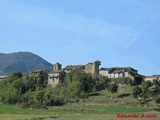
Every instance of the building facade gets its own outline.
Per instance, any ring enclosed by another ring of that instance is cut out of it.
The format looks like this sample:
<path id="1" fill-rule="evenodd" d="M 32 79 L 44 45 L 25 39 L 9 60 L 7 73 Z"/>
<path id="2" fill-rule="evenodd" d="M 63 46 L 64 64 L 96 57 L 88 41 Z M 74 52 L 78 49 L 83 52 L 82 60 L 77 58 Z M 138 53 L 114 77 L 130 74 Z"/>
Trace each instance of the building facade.
<path id="1" fill-rule="evenodd" d="M 42 69 L 38 70 L 30 71 L 29 75 L 32 75 L 42 77 L 46 80 L 48 79 L 48 71 L 47 70 L 43 70 Z"/>
<path id="2" fill-rule="evenodd" d="M 98 74 L 99 74 L 99 67 L 101 64 L 101 62 L 99 61 L 94 61 L 93 63 L 89 63 L 85 65 L 85 70 L 84 68 L 85 73 L 90 73 L 91 75 Z"/>
<path id="3" fill-rule="evenodd" d="M 6 79 L 7 76 L 0 76 L 0 81 L 4 79 Z"/>
<path id="4" fill-rule="evenodd" d="M 53 72 L 48 74 L 48 84 L 52 86 L 53 87 L 55 87 L 62 79 L 63 81 L 64 76 L 64 72 L 61 67 L 63 66 L 57 62 L 57 63 L 53 65 Z"/>
<path id="5" fill-rule="evenodd" d="M 54 64 L 53 67 L 53 72 L 48 74 L 48 84 L 52 86 L 53 87 L 55 87 L 59 82 L 64 80 L 65 76 L 70 72 L 76 69 L 78 69 L 82 70 L 86 73 L 90 73 L 91 75 L 98 74 L 99 74 L 99 67 L 101 63 L 100 61 L 94 61 L 96 62 L 85 64 L 87 65 L 68 65 L 63 69 L 62 70 L 62 65 L 58 63 Z"/>
<path id="6" fill-rule="evenodd" d="M 103 76 L 105 76 L 109 78 L 120 78 L 127 77 L 133 80 L 134 80 L 135 76 L 138 75 L 138 71 L 130 67 L 113 67 L 111 68 L 102 68 L 99 70 L 99 74 Z"/>
<path id="7" fill-rule="evenodd" d="M 160 75 L 154 75 L 150 76 L 146 76 L 144 79 L 144 81 L 149 81 L 153 82 L 153 80 L 157 80 L 160 81 Z"/>

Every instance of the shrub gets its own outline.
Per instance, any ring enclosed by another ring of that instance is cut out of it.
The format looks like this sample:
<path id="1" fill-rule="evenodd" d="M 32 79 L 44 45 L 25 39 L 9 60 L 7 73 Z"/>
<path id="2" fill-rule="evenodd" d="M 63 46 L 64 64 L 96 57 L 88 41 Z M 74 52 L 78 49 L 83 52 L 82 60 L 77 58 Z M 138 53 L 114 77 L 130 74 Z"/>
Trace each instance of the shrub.
<path id="1" fill-rule="evenodd" d="M 120 78 L 120 80 L 119 78 L 117 82 L 122 84 L 131 85 L 132 85 L 132 80 L 129 78 Z"/>
<path id="2" fill-rule="evenodd" d="M 141 103 L 142 105 L 147 103 L 148 102 L 144 99 L 140 99 L 139 101 L 140 105 Z"/>
<path id="3" fill-rule="evenodd" d="M 160 111 L 160 106 L 156 107 L 158 108 L 154 108 L 154 110 L 159 111 Z"/>
<path id="4" fill-rule="evenodd" d="M 159 104 L 160 102 L 160 97 L 159 97 L 155 99 L 155 102 Z"/>
<path id="5" fill-rule="evenodd" d="M 142 93 L 142 89 L 139 87 L 137 86 L 132 89 L 132 94 L 134 98 L 138 98 L 141 94 Z"/>
<path id="6" fill-rule="evenodd" d="M 108 91 L 110 91 L 112 93 L 117 93 L 118 89 L 118 86 L 114 84 L 112 84 L 108 86 Z"/>
<path id="7" fill-rule="evenodd" d="M 152 86 L 152 83 L 149 81 L 145 81 L 147 82 L 143 82 L 141 87 L 143 92 L 146 93 L 148 92 L 148 88 Z"/>
<path id="8" fill-rule="evenodd" d="M 18 103 L 16 106 L 19 108 L 23 108 L 24 109 L 28 108 L 39 109 L 47 109 L 46 105 L 43 103 L 37 103 L 31 102 L 33 103 Z"/>

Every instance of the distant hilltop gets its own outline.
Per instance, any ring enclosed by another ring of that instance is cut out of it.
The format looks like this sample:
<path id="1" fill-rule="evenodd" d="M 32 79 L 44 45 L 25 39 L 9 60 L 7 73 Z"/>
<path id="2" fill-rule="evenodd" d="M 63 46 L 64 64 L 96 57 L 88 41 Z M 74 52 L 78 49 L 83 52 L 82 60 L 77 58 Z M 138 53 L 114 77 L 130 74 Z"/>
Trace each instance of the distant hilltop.
<path id="1" fill-rule="evenodd" d="M 53 66 L 53 65 L 45 60 L 39 56 L 30 52 L 14 52 L 16 53 L 3 54 L 5 53 L 0 53 L 0 75 L 6 75 L 10 73 L 11 72 L 15 71 L 24 73 L 28 72 L 32 70 L 41 69 L 52 70 Z"/>

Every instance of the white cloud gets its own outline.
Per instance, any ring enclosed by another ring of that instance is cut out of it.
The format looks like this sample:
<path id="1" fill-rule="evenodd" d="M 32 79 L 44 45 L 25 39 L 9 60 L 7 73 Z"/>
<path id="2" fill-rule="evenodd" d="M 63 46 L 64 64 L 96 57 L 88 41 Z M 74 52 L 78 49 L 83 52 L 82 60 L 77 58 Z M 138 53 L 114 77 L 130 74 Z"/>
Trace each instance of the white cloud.
<path id="1" fill-rule="evenodd" d="M 37 7 L 32 6 L 25 4 L 17 4 L 15 8 L 8 12 L 8 17 L 10 21 L 35 26 L 47 28 L 52 28 L 56 29 L 69 31 L 86 35 L 97 36 L 104 38 L 109 41 L 114 45 L 125 45 L 125 47 L 128 47 L 134 43 L 138 38 L 140 34 L 141 33 L 137 31 L 131 26 L 125 26 L 112 23 L 111 23 L 100 18 L 98 19 L 88 18 L 82 15 L 78 14 L 72 14 L 59 12 L 55 11 L 51 11 Z"/>

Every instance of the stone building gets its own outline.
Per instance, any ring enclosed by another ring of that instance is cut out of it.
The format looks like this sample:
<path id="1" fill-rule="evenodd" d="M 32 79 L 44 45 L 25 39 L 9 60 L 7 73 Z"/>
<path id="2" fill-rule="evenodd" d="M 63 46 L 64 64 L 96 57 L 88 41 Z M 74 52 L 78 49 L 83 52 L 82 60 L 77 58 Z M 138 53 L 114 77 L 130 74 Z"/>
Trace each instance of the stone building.
<path id="1" fill-rule="evenodd" d="M 7 76 L 0 76 L 0 81 L 4 79 L 6 79 Z"/>
<path id="2" fill-rule="evenodd" d="M 134 69 L 130 67 L 114 67 L 110 68 L 102 68 L 99 70 L 99 74 L 103 76 L 105 76 L 109 78 L 120 78 L 127 77 L 133 80 L 135 79 L 135 77 L 139 75 L 137 70 Z"/>
<path id="3" fill-rule="evenodd" d="M 64 72 L 61 67 L 63 66 L 57 62 L 57 63 L 53 65 L 53 72 L 48 74 L 48 84 L 52 86 L 53 87 L 55 87 L 60 81 L 61 80 L 65 79 L 64 78 Z"/>
<path id="4" fill-rule="evenodd" d="M 111 72 L 112 72 L 114 68 L 102 68 L 99 70 L 99 74 L 102 76 L 104 76 L 108 77 Z"/>
<path id="5" fill-rule="evenodd" d="M 87 73 L 88 73 L 92 74 L 90 75 L 99 74 L 99 67 L 101 64 L 101 62 L 99 61 L 94 61 L 93 63 L 89 63 L 85 65 L 85 69 L 83 70 Z"/>
<path id="6" fill-rule="evenodd" d="M 157 80 L 160 81 L 160 75 L 154 75 L 150 76 L 146 76 L 144 79 L 144 81 L 149 81 L 153 82 L 153 80 Z"/>
<path id="7" fill-rule="evenodd" d="M 84 71 L 84 72 L 92 74 L 90 75 L 99 74 L 99 71 L 100 61 L 94 61 L 96 62 L 85 64 L 87 65 L 67 65 L 64 69 L 60 68 L 63 66 L 61 64 L 57 63 L 53 65 L 53 72 L 49 74 L 48 75 L 48 84 L 54 87 L 61 81 L 63 81 L 65 77 L 67 74 L 75 69 L 79 69 Z"/>
<path id="8" fill-rule="evenodd" d="M 92 63 L 89 62 L 88 64 L 84 65 L 70 65 L 66 66 L 63 70 L 65 73 L 66 74 L 75 69 L 80 69 L 84 71 L 86 73 L 90 73 L 91 75 L 95 74 L 99 74 L 99 67 L 101 64 L 101 62 L 99 61 L 95 61 Z"/>
<path id="9" fill-rule="evenodd" d="M 48 71 L 47 70 L 43 70 L 42 69 L 38 70 L 30 71 L 29 75 L 32 75 L 42 77 L 46 80 L 48 79 Z"/>
<path id="10" fill-rule="evenodd" d="M 85 66 L 83 65 L 67 65 L 63 70 L 65 74 L 65 75 L 75 69 L 79 69 L 84 70 L 85 68 Z"/>

